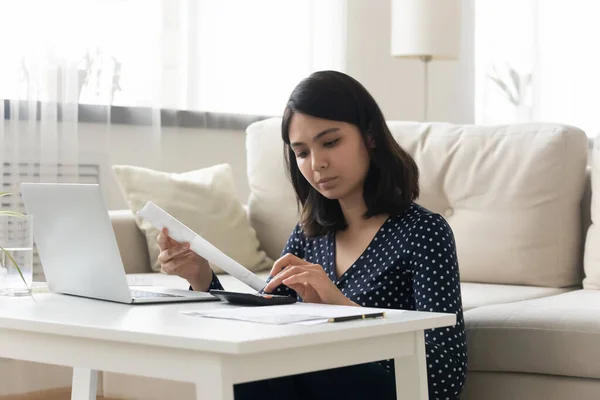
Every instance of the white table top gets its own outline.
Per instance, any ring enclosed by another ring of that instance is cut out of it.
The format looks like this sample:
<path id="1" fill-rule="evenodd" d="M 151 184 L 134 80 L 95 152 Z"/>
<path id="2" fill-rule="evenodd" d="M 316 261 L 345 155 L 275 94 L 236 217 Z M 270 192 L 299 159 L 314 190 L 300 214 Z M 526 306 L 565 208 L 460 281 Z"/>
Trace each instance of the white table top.
<path id="1" fill-rule="evenodd" d="M 408 311 L 400 312 L 389 312 L 383 319 L 352 321 L 308 326 L 296 325 L 271 325 L 229 320 L 221 320 L 183 315 L 180 311 L 233 307 L 222 302 L 176 303 L 156 305 L 129 305 L 48 293 L 34 293 L 37 303 L 28 297 L 16 298 L 0 296 L 0 329 L 13 329 L 129 343 L 231 354 L 245 354 L 368 337 L 372 338 L 397 333 L 454 325 L 456 315 Z"/>

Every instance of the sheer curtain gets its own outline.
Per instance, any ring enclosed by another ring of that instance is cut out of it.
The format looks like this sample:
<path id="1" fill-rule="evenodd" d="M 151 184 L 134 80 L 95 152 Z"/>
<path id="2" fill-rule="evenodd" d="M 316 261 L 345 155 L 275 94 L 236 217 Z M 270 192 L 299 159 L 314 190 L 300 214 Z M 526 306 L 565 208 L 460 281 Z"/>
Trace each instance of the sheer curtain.
<path id="1" fill-rule="evenodd" d="M 80 158 L 81 122 L 101 123 L 105 128 L 93 130 L 105 134 L 104 142 L 109 150 L 114 106 L 125 107 L 124 115 L 135 115 L 135 124 L 149 126 L 147 139 L 152 142 L 154 167 L 161 168 L 161 109 L 217 113 L 224 125 L 231 125 L 227 120 L 233 114 L 268 116 L 281 114 L 286 100 L 294 86 L 311 72 L 322 69 L 343 70 L 345 65 L 346 0 L 54 0 L 24 0 L 1 3 L 0 8 L 0 36 L 4 38 L 0 66 L 0 117 L 0 150 L 3 191 L 17 192 L 21 181 L 75 182 L 94 174 L 81 171 L 87 165 Z"/>
<path id="2" fill-rule="evenodd" d="M 492 0 L 476 0 L 475 5 L 475 75 L 476 123 L 494 123 L 525 122 L 533 119 L 534 100 L 532 94 L 533 83 L 536 78 L 534 73 L 536 52 L 535 33 L 535 0 L 507 0 L 500 2 Z"/>
<path id="3" fill-rule="evenodd" d="M 55 100 L 60 102 L 158 108 L 258 115 L 280 113 L 282 105 L 296 83 L 315 70 L 324 69 L 344 70 L 345 60 L 346 0 L 112 0 L 24 0 L 0 5 L 0 31 L 6 39 L 3 48 L 3 61 L 0 66 L 0 95 L 8 99 L 25 99 L 52 100 L 49 96 L 60 94 Z M 61 70 L 55 74 L 42 72 L 50 69 Z"/>
<path id="4" fill-rule="evenodd" d="M 163 3 L 163 86 L 163 105 L 167 108 L 236 114 L 263 115 L 279 115 L 292 89 L 300 80 L 316 70 L 325 69 L 343 70 L 345 65 L 346 0 L 175 0 Z"/>
<path id="5" fill-rule="evenodd" d="M 26 180 L 47 181 L 80 181 L 82 164 L 80 149 L 82 122 L 101 123 L 105 128 L 93 130 L 104 134 L 106 147 L 110 149 L 111 123 L 131 123 L 149 126 L 147 139 L 152 142 L 156 169 L 161 167 L 161 110 L 186 110 L 204 113 L 216 113 L 225 126 L 237 114 L 256 116 L 280 115 L 292 88 L 311 72 L 322 69 L 345 70 L 346 0 L 53 0 L 23 0 L 0 3 L 0 36 L 4 38 L 0 66 L 0 94 L 1 108 L 0 140 L 4 190 L 17 191 L 19 182 Z M 122 116 L 135 116 L 135 122 L 114 118 L 115 105 Z"/>
<path id="6" fill-rule="evenodd" d="M 93 120 L 105 125 L 104 134 L 110 133 L 111 105 L 118 104 L 144 106 L 153 110 L 145 123 L 153 127 L 151 138 L 160 142 L 160 79 L 159 68 L 152 68 L 159 60 L 157 52 L 147 52 L 158 40 L 161 30 L 155 29 L 153 38 L 147 28 L 160 19 L 156 7 L 146 7 L 144 1 L 59 0 L 55 1 L 26 0 L 17 2 L 4 2 L 0 7 L 0 36 L 4 37 L 0 67 L 0 93 L 2 120 L 0 135 L 4 190 L 18 192 L 18 183 L 22 181 L 63 182 L 79 182 L 82 174 L 93 179 L 93 173 L 83 173 L 79 155 L 80 106 L 86 104 L 95 106 L 87 109 Z M 131 30 L 131 17 L 135 14 L 144 18 L 141 31 Z M 127 79 L 133 75 L 139 79 Z"/>
<path id="7" fill-rule="evenodd" d="M 76 182 L 99 183 L 110 173 L 111 150 L 125 142 L 116 140 L 116 135 L 127 130 L 126 124 L 116 129 L 114 123 L 144 125 L 143 149 L 152 153 L 145 158 L 153 160 L 153 168 L 161 169 L 162 122 L 165 110 L 186 110 L 203 113 L 213 113 L 212 120 L 227 125 L 239 114 L 258 116 L 280 115 L 292 88 L 311 72 L 322 69 L 343 70 L 345 66 L 346 0 L 20 0 L 0 3 L 0 36 L 3 40 L 0 68 L 0 173 L 3 191 L 18 193 L 20 182 Z M 91 162 L 80 150 L 98 145 L 98 152 L 107 152 L 100 162 Z M 19 197 L 2 197 L 2 208 L 23 209 Z M 130 152 L 135 153 L 139 147 L 134 142 Z M 97 136 L 90 146 L 90 135 Z"/>
<path id="8" fill-rule="evenodd" d="M 583 0 L 506 0 L 502 2 L 491 0 L 476 0 L 476 85 L 477 123 L 489 123 L 523 121 L 540 121 L 566 123 L 579 127 L 592 137 L 600 133 L 600 121 L 596 114 L 596 100 L 600 87 L 600 54 L 595 50 L 600 28 L 596 20 L 600 12 L 600 3 Z"/>
<path id="9" fill-rule="evenodd" d="M 19 193 L 19 185 L 23 182 L 67 182 L 100 183 L 102 165 L 81 157 L 81 141 L 82 125 L 81 106 L 87 104 L 88 119 L 96 121 L 95 133 L 104 137 L 96 142 L 106 144 L 105 149 L 110 149 L 111 107 L 120 96 L 127 101 L 127 93 L 123 89 L 129 84 L 124 77 L 134 74 L 139 65 L 126 62 L 136 57 L 128 52 L 133 41 L 139 42 L 142 38 L 133 33 L 121 37 L 126 29 L 130 30 L 131 20 L 123 20 L 117 16 L 129 7 L 139 11 L 144 2 L 96 1 L 46 1 L 24 0 L 0 4 L 0 37 L 4 38 L 0 66 L 0 163 L 1 191 L 16 194 L 2 199 L 2 209 L 25 211 Z M 157 157 L 160 161 L 160 112 L 156 84 L 143 86 L 145 97 L 139 104 L 150 108 L 145 125 L 151 125 L 147 137 L 156 143 Z M 34 280 L 44 280 L 36 251 L 34 255 Z M 145 73 L 154 65 L 150 63 L 141 70 Z"/>
<path id="10" fill-rule="evenodd" d="M 600 26 L 597 19 L 600 14 L 600 2 L 581 0 L 537 0 L 538 31 L 538 69 L 539 85 L 536 110 L 540 119 L 570 123 L 584 130 L 589 136 L 594 137 L 600 132 L 600 119 L 598 115 L 598 95 L 600 91 L 600 54 L 597 50 L 600 36 Z"/>

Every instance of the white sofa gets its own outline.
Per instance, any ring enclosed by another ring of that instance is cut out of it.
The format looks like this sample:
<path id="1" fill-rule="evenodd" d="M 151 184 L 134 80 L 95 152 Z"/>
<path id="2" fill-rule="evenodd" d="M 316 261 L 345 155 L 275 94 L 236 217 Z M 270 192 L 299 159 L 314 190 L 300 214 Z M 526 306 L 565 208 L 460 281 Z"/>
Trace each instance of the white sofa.
<path id="1" fill-rule="evenodd" d="M 600 364 L 593 363 L 600 356 L 600 315 L 600 252 L 593 247 L 592 240 L 600 241 L 600 231 L 592 224 L 584 253 L 585 236 L 590 224 L 590 213 L 600 219 L 600 199 L 596 199 L 591 209 L 590 171 L 587 167 L 587 138 L 583 132 L 572 127 L 550 124 L 525 124 L 497 127 L 446 124 L 442 123 L 424 124 L 391 121 L 389 125 L 397 141 L 413 155 L 421 171 L 421 194 L 418 203 L 446 217 L 455 234 L 461 271 L 463 303 L 467 328 L 469 368 L 463 399 L 562 399 L 568 396 L 579 399 L 600 399 Z M 296 221 L 295 197 L 284 171 L 280 135 L 280 119 L 275 118 L 252 124 L 247 130 L 248 178 L 251 192 L 248 204 L 248 214 L 262 247 L 270 257 L 277 258 Z M 132 283 L 151 283 L 186 288 L 187 283 L 176 277 L 151 272 L 145 240 L 128 210 L 117 210 L 111 216 L 123 260 Z M 195 391 L 191 385 L 108 373 L 103 373 L 101 387 L 106 396 L 125 399 L 193 399 Z M 252 290 L 228 276 L 221 276 L 224 287 L 234 290 Z M 66 370 L 63 378 L 55 379 L 54 386 L 69 386 L 69 376 Z M 600 165 L 596 165 L 593 177 L 600 186 Z"/>

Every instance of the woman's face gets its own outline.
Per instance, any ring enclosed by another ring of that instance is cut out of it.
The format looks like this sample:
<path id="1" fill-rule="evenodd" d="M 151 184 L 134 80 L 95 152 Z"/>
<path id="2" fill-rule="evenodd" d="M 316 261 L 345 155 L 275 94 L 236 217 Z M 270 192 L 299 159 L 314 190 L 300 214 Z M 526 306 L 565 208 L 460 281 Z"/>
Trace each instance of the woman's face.
<path id="1" fill-rule="evenodd" d="M 362 192 L 370 161 L 369 155 L 360 131 L 356 126 L 347 123 L 322 119 L 299 113 L 295 113 L 292 117 L 289 128 L 289 138 L 291 147 L 295 155 L 298 167 L 305 178 L 314 188 L 327 198 L 332 199 L 344 199 Z"/>

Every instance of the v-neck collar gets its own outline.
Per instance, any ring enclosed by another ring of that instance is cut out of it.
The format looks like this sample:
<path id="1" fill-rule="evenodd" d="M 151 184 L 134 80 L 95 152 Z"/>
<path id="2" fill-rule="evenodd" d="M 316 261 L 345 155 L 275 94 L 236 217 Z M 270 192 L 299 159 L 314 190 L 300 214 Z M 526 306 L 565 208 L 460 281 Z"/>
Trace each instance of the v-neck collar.
<path id="1" fill-rule="evenodd" d="M 338 286 L 356 267 L 356 266 L 364 256 L 371 248 L 374 242 L 376 242 L 379 237 L 388 223 L 393 219 L 390 215 L 379 228 L 367 246 L 363 251 L 344 273 L 339 277 L 337 277 L 337 268 L 336 257 L 337 253 L 336 236 L 335 232 L 329 232 L 326 239 L 330 242 L 328 247 L 332 250 L 329 253 L 329 272 L 328 274 L 331 280 Z"/>

